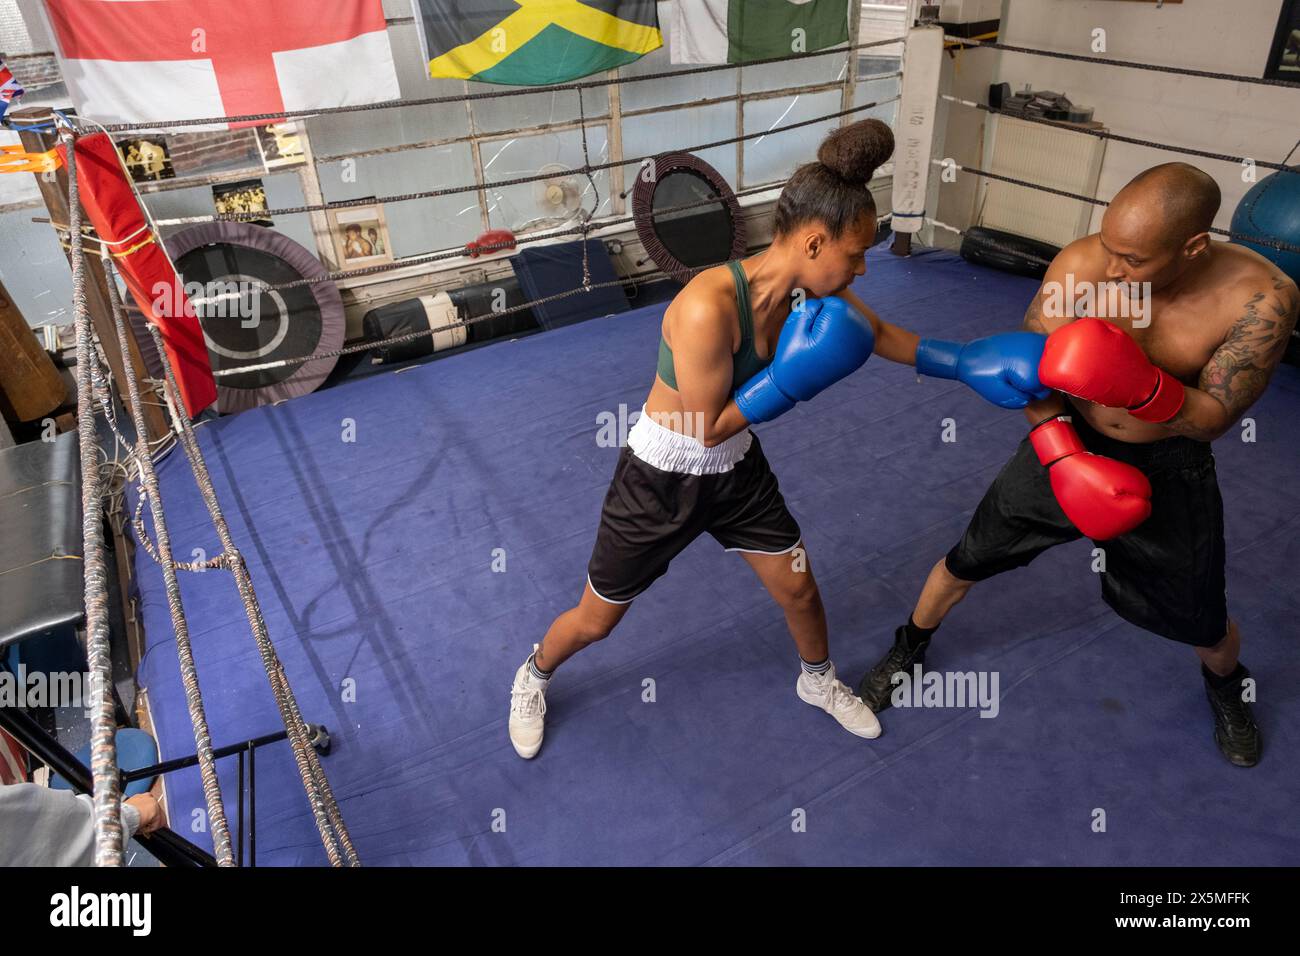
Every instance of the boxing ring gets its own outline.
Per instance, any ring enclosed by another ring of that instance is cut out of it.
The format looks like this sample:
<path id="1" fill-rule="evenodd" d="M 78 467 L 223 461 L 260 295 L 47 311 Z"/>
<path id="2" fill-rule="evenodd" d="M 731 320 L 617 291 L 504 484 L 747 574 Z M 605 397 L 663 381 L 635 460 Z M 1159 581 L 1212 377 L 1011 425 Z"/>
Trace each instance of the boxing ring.
<path id="1" fill-rule="evenodd" d="M 577 596 L 617 448 L 598 445 L 600 413 L 640 407 L 657 343 L 662 304 L 380 375 L 202 425 L 197 432 L 304 713 L 330 726 L 329 780 L 366 864 L 1032 864 L 1265 865 L 1293 861 L 1300 849 L 1290 798 L 1300 784 L 1299 698 L 1300 666 L 1285 639 L 1300 608 L 1285 567 L 1300 561 L 1300 494 L 1290 480 L 1295 451 L 1283 437 L 1300 409 L 1300 370 L 1284 366 L 1256 409 L 1258 444 L 1218 444 L 1227 514 L 1229 594 L 1269 688 L 1257 708 L 1271 730 L 1270 758 L 1248 775 L 1219 768 L 1185 649 L 1140 631 L 1110 613 L 1087 578 L 1088 541 L 1055 549 L 994 587 L 975 589 L 928 667 L 1000 673 L 1001 712 L 983 720 L 976 709 L 890 710 L 881 739 L 868 743 L 842 733 L 791 693 L 793 652 L 781 613 L 746 567 L 705 537 L 690 547 L 599 648 L 568 663 L 554 684 L 543 760 L 519 761 L 504 730 L 509 680 L 521 651 Z M 844 674 L 864 671 L 910 609 L 917 581 L 959 535 L 985 488 L 1025 432 L 1021 416 L 996 409 L 956 383 L 916 379 L 911 370 L 875 359 L 824 396 L 757 430 L 801 527 L 828 609 L 833 657 Z M 1037 284 L 933 250 L 898 259 L 877 246 L 855 290 L 883 315 L 921 333 L 966 339 L 1008 326 Z M 181 581 L 209 718 L 217 743 L 259 735 L 279 726 L 235 596 L 221 574 L 188 574 Z M 136 567 L 150 649 L 140 670 L 163 754 L 192 749 L 159 568 L 143 556 Z M 290 761 L 271 756 L 258 762 L 258 865 L 326 862 Z M 157 469 L 174 537 L 198 548 L 218 548 L 183 460 L 172 456 Z M 196 771 L 168 775 L 173 815 L 203 804 Z M 239 798 L 232 766 L 221 774 L 227 806 Z M 1108 832 L 1091 831 L 1095 808 L 1106 810 Z M 957 441 L 941 441 L 943 419 L 956 421 Z M 807 811 L 807 832 L 792 832 L 792 813 Z M 655 703 L 643 702 L 644 680 L 655 681 Z M 355 442 L 343 441 L 343 420 L 355 422 Z"/>
<path id="2" fill-rule="evenodd" d="M 505 732 L 509 678 L 522 653 L 579 594 L 604 493 L 619 450 L 607 426 L 624 435 L 647 390 L 665 305 L 661 303 L 337 384 L 290 400 L 191 425 L 175 378 L 165 390 L 182 454 L 138 443 L 124 510 L 140 517 L 133 583 L 148 644 L 137 675 L 163 758 L 199 752 L 200 765 L 167 773 L 167 812 L 186 837 L 227 866 L 244 859 L 220 808 L 242 806 L 252 764 L 213 760 L 212 749 L 279 734 L 292 744 L 267 742 L 256 764 L 257 865 L 615 865 L 1276 865 L 1300 859 L 1291 795 L 1300 787 L 1299 666 L 1287 640 L 1300 607 L 1291 570 L 1300 562 L 1300 503 L 1292 425 L 1300 411 L 1300 369 L 1283 365 L 1255 407 L 1256 441 L 1215 443 L 1226 513 L 1228 594 L 1265 688 L 1255 706 L 1268 732 L 1268 759 L 1246 776 L 1218 764 L 1187 651 L 1114 617 L 1087 576 L 1089 541 L 1059 547 L 971 595 L 926 661 L 930 670 L 997 675 L 996 720 L 969 706 L 890 711 L 882 738 L 869 744 L 837 731 L 792 693 L 794 651 L 782 615 L 747 568 L 705 538 L 691 546 L 598 651 L 567 663 L 551 690 L 544 759 L 519 761 Z M 931 565 L 958 539 L 982 493 L 1026 431 L 1022 416 L 991 406 L 962 387 L 877 359 L 811 403 L 757 429 L 808 547 L 830 620 L 832 655 L 842 676 L 861 674 L 887 645 Z M 1062 55 L 949 35 L 925 23 L 909 32 L 899 118 L 922 117 L 897 152 L 892 220 L 897 256 L 875 247 L 854 290 L 885 319 L 923 335 L 963 341 L 1016 327 L 1037 283 L 910 241 L 925 227 L 966 233 L 934 218 L 928 179 L 938 167 L 1102 206 L 1106 201 L 932 156 L 936 105 L 989 109 L 938 91 L 944 46 Z M 95 474 L 94 415 L 112 406 L 83 307 L 78 312 L 82 467 Z M 95 796 L 101 819 L 116 818 L 110 706 L 95 722 Z M 87 603 L 93 669 L 105 670 L 104 612 L 92 598 L 94 521 L 87 519 Z M 68 148 L 70 237 L 79 307 L 85 288 L 74 150 Z M 459 257 L 459 249 L 292 282 L 295 287 Z M 694 148 L 714 147 L 837 119 L 893 101 L 887 99 Z M 1245 158 L 1106 133 L 1097 137 L 1233 163 Z M 622 219 L 520 237 L 520 244 L 592 235 Z M 1238 81 L 1249 78 L 1075 56 L 1071 59 Z M 329 726 L 330 753 L 316 757 L 305 721 Z M 97 862 L 112 864 L 116 822 L 102 823 Z M 479 184 L 379 198 L 401 203 L 481 188 Z M 1219 234 L 1292 254 L 1300 248 L 1235 230 Z M 114 381 L 142 435 L 141 395 Z M 149 222 L 151 236 L 162 226 L 253 217 L 234 214 Z M 297 357 L 297 364 L 375 348 L 371 342 Z M 91 130 L 58 117 L 65 148 Z M 85 513 L 96 518 L 103 489 L 87 479 Z M 323 211 L 346 202 L 266 210 L 264 216 Z M 587 155 L 583 117 L 584 174 L 613 167 Z M 552 299 L 591 291 L 584 241 L 583 284 Z M 1288 158 L 1257 165 L 1289 175 Z"/>

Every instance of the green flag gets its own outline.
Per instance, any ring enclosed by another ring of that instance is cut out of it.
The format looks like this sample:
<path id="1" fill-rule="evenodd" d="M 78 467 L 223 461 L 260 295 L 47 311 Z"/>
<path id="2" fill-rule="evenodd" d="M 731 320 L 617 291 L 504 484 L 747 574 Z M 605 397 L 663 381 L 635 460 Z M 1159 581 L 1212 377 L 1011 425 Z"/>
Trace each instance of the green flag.
<path id="1" fill-rule="evenodd" d="M 690 0 L 672 4 L 671 62 L 675 64 L 705 64 L 738 63 L 813 52 L 847 42 L 849 4 L 843 0 Z"/>

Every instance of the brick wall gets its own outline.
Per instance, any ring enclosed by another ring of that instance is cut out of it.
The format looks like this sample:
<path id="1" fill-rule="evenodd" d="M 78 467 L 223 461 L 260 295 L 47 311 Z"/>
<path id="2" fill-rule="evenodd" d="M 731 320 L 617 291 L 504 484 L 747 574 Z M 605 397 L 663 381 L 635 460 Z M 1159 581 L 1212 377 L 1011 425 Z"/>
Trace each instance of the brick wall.
<path id="1" fill-rule="evenodd" d="M 61 83 L 61 77 L 57 61 L 53 56 L 41 56 L 39 57 L 24 57 L 16 59 L 6 59 L 6 63 L 25 90 L 33 91 Z"/>
<path id="2" fill-rule="evenodd" d="M 259 164 L 260 156 L 254 133 L 248 129 L 241 130 L 175 134 L 165 137 L 177 177 L 201 175 L 218 170 Z"/>
<path id="3" fill-rule="evenodd" d="M 0 0 L 0 50 L 7 54 L 28 53 L 35 51 L 29 31 L 17 3 L 12 0 Z"/>
<path id="4" fill-rule="evenodd" d="M 53 56 L 30 57 L 24 55 L 51 49 L 43 37 L 33 38 L 17 2 L 13 0 L 0 0 L 0 52 L 13 73 L 26 90 L 31 91 L 58 84 L 61 80 L 57 62 Z"/>

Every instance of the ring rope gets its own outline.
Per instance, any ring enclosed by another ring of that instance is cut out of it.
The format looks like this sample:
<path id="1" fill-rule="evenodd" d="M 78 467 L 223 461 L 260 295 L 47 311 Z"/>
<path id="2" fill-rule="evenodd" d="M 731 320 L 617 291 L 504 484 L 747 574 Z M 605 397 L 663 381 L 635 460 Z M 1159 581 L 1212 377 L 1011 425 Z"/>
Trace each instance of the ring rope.
<path id="1" fill-rule="evenodd" d="M 1261 85 L 1274 86 L 1294 89 L 1300 86 L 1298 82 L 1176 67 L 1164 66 L 1092 56 L 1018 46 L 993 41 L 945 36 L 946 40 L 973 46 L 1046 57 L 1090 63 L 1098 65 L 1122 67 L 1141 70 Z"/>
<path id="2" fill-rule="evenodd" d="M 268 370 L 372 350 L 381 346 L 401 344 L 479 323 L 553 301 L 569 297 L 580 292 L 608 288 L 618 285 L 639 285 L 672 277 L 669 273 L 658 269 L 641 275 L 592 284 L 586 289 L 579 287 L 480 316 L 472 316 L 454 324 L 410 332 L 378 340 L 371 340 L 304 357 L 293 357 L 231 369 L 214 371 L 214 377 L 222 377 L 249 372 Z M 725 265 L 724 260 L 694 268 L 700 270 Z M 888 222 L 892 217 L 891 213 L 877 218 L 879 223 Z M 691 205 L 717 203 L 716 199 Z"/>
<path id="3" fill-rule="evenodd" d="M 232 572 L 282 720 L 330 865 L 361 865 L 281 663 L 273 645 L 243 557 L 235 546 L 192 424 L 183 412 L 183 399 L 160 329 L 151 322 L 145 324 L 153 340 L 164 374 L 164 387 L 171 401 L 166 404 L 174 427 L 223 548 L 218 564 Z M 69 182 L 69 236 L 74 255 L 74 309 L 78 324 L 78 364 L 79 426 L 83 447 L 83 551 L 85 558 L 87 617 L 89 629 L 100 615 L 106 620 L 106 585 L 103 573 L 103 545 L 99 517 L 101 507 L 92 374 L 94 354 L 88 309 L 85 300 L 81 247 L 82 232 L 75 163 L 75 131 L 69 125 L 60 131 L 67 147 Z M 92 721 L 92 767 L 95 771 L 96 865 L 121 865 L 120 797 L 113 736 L 111 696 L 105 695 L 107 734 Z M 101 655 L 96 655 L 93 630 L 89 649 L 92 669 L 106 673 L 109 665 L 106 641 Z M 115 315 L 119 323 L 125 323 L 123 303 L 117 296 Z M 109 793 L 100 794 L 105 788 L 112 793 L 112 814 L 107 807 Z M 145 547 L 156 560 L 163 550 Z M 128 443 L 128 458 L 141 454 Z M 111 271 L 105 275 L 110 286 L 116 281 Z M 134 464 L 143 476 L 145 467 L 137 460 Z M 103 784 L 100 778 L 111 772 L 111 780 Z"/>
<path id="4" fill-rule="evenodd" d="M 223 213 L 204 217 L 187 217 L 183 220 L 159 219 L 157 225 L 220 221 L 242 222 L 281 216 L 432 198 L 530 183 L 553 178 L 554 173 L 541 173 L 514 178 L 390 196 L 364 198 L 246 212 Z M 898 95 L 786 125 L 691 146 L 677 151 L 696 152 L 796 129 L 860 112 L 898 101 L 902 95 Z M 585 174 L 633 164 L 642 164 L 657 157 L 663 152 L 592 165 L 589 161 L 576 171 Z"/>
<path id="5" fill-rule="evenodd" d="M 553 301 L 569 297 L 580 292 L 613 287 L 617 285 L 639 285 L 672 277 L 667 273 L 658 269 L 644 274 L 579 287 L 480 316 L 470 317 L 455 324 L 410 332 L 387 338 L 367 341 L 303 357 L 294 357 L 212 372 L 218 378 L 251 372 L 275 369 L 372 350 L 382 346 L 402 344 L 442 332 L 455 330 Z M 715 198 L 672 207 L 662 211 L 676 210 L 716 204 L 720 201 Z M 746 191 L 737 195 L 768 191 L 777 187 L 773 183 Z M 437 254 L 436 258 L 452 258 L 460 252 Z M 878 223 L 888 222 L 893 214 L 878 217 Z M 696 268 L 701 270 L 726 263 L 717 262 Z M 280 290 L 290 284 L 267 288 Z M 578 231 L 576 227 L 562 232 L 571 233 Z M 560 234 L 550 232 L 545 238 Z"/>
<path id="6" fill-rule="evenodd" d="M 170 616 L 175 637 L 182 683 L 193 730 L 198 763 L 213 843 L 214 856 L 219 866 L 234 867 L 235 860 L 217 772 L 211 734 L 203 702 L 190 634 L 172 553 L 170 535 L 164 515 L 158 478 L 148 451 L 148 432 L 139 384 L 132 375 L 126 375 L 127 402 L 137 439 L 134 448 L 127 443 L 128 457 L 139 470 L 142 490 L 146 490 L 157 540 L 157 554 L 148 546 L 162 570 Z M 113 314 L 118 348 L 126 355 L 129 351 L 130 333 L 109 255 L 102 255 L 110 308 Z M 101 399 L 104 408 L 112 404 L 106 393 Z M 143 531 L 143 519 L 137 518 L 138 527 Z M 92 364 L 99 365 L 97 356 Z"/>
<path id="7" fill-rule="evenodd" d="M 308 737 L 306 726 L 272 641 L 244 559 L 235 544 L 192 425 L 187 416 L 173 411 L 173 424 L 179 428 L 179 438 L 223 549 L 223 566 L 232 572 L 290 744 L 327 857 L 333 866 L 359 866 L 360 862 L 316 752 Z M 184 408 L 180 390 L 160 329 L 153 323 L 147 323 L 165 374 L 165 381 L 175 410 Z"/>
<path id="8" fill-rule="evenodd" d="M 589 262 L 588 237 L 590 229 L 590 223 L 595 213 L 600 207 L 599 189 L 593 177 L 588 144 L 584 103 L 582 89 L 577 90 L 583 160 L 583 170 L 594 195 L 594 203 L 590 212 L 583 207 L 579 212 L 579 226 L 581 237 L 582 259 L 582 284 L 584 289 L 590 289 L 591 279 Z"/>
<path id="9" fill-rule="evenodd" d="M 267 370 L 365 351 L 391 344 L 400 344 L 422 338 L 437 332 L 453 330 L 461 326 L 454 325 L 429 330 L 413 332 L 386 339 L 358 343 L 333 351 L 213 372 L 215 377 L 224 377 L 247 372 Z M 313 279 L 302 279 L 268 288 L 277 291 L 317 282 L 381 272 L 464 256 L 464 248 L 363 269 L 337 272 Z M 957 169 L 977 175 L 1047 192 L 1067 198 L 1103 206 L 1110 205 L 1105 201 L 982 170 L 975 167 L 953 164 Z M 460 325 L 467 325 L 487 320 L 501 314 L 508 314 L 575 294 L 580 288 L 509 308 L 498 313 L 466 319 Z M 1233 239 L 1242 239 L 1287 251 L 1300 251 L 1298 247 L 1280 241 L 1231 233 L 1225 230 L 1211 229 L 1215 233 Z M 517 244 L 547 240 L 563 235 L 589 231 L 585 222 L 582 226 L 521 238 Z M 584 288 L 612 287 L 617 284 L 646 282 L 664 277 L 653 272 L 645 276 L 617 280 Z M 736 194 L 746 195 L 778 188 L 779 184 L 769 184 Z M 672 208 L 686 208 L 716 204 L 717 199 L 709 199 Z M 632 216 L 603 222 L 601 229 L 630 221 Z M 947 225 L 933 220 L 934 225 L 950 229 Z M 935 159 L 932 164 L 943 166 L 943 161 Z M 1030 256 L 1037 262 L 1043 262 L 1038 257 Z"/>
<path id="10" fill-rule="evenodd" d="M 381 346 L 396 345 L 432 336 L 440 332 L 452 331 L 562 299 L 581 293 L 630 284 L 641 284 L 671 277 L 668 273 L 658 270 L 638 276 L 618 279 L 581 286 L 482 315 L 469 317 L 454 324 L 423 330 L 419 330 L 380 340 L 370 340 L 307 356 L 288 358 L 214 371 L 213 375 L 218 378 L 280 368 L 372 350 Z M 701 270 L 724 264 L 726 260 L 693 268 Z"/>
<path id="11" fill-rule="evenodd" d="M 324 281 L 342 281 L 436 262 L 464 257 L 469 251 L 468 246 L 461 246 L 451 250 L 408 257 L 399 261 L 355 269 L 334 271 L 320 276 L 304 278 L 267 286 L 263 291 L 280 292 Z M 514 245 L 520 246 L 577 234 L 583 231 L 579 225 L 525 236 L 516 237 Z M 660 213 L 673 212 L 718 204 L 721 200 L 717 197 L 661 208 Z M 634 215 L 601 219 L 594 231 L 608 229 L 634 222 Z M 733 193 L 738 197 L 754 195 L 781 188 L 784 184 L 783 180 Z M 510 246 L 486 244 L 479 248 L 492 251 Z"/>
<path id="12" fill-rule="evenodd" d="M 1031 116 L 1024 116 L 993 108 L 985 104 L 956 97 L 942 93 L 940 99 L 981 110 L 996 116 L 1003 116 L 1080 133 L 1104 139 L 1239 164 L 1250 163 L 1256 166 L 1291 173 L 1300 173 L 1300 167 L 1243 157 L 1162 143 L 1125 136 L 1107 131 L 1086 128 L 1060 121 Z"/>
<path id="13" fill-rule="evenodd" d="M 961 171 L 1079 201 L 1101 206 L 1108 207 L 1110 202 L 996 173 L 952 162 L 951 164 L 939 159 L 931 159 L 932 164 L 947 168 L 954 168 Z M 1271 238 L 1232 232 L 1221 228 L 1211 227 L 1208 232 L 1225 237 L 1232 241 L 1245 242 L 1287 252 L 1300 253 L 1300 246 Z"/>
<path id="14" fill-rule="evenodd" d="M 254 634 L 265 663 L 269 653 L 268 676 L 302 775 L 305 789 L 319 827 L 324 823 L 321 833 L 327 855 L 334 866 L 342 866 L 344 853 L 350 866 L 359 865 L 323 771 L 304 731 L 294 732 L 292 714 L 301 722 L 296 703 L 268 635 L 258 634 L 255 627 Z M 227 548 L 217 557 L 201 563 L 177 562 L 170 555 L 170 544 L 157 490 L 156 475 L 151 480 L 152 462 L 145 462 L 149 455 L 124 440 L 128 458 L 142 476 L 133 524 L 147 553 L 163 568 L 164 575 L 174 580 L 168 569 L 198 571 L 210 568 L 224 568 L 233 572 L 248 614 L 261 622 L 261 610 L 241 558 L 227 535 L 222 536 Z M 220 800 L 219 783 L 214 775 L 209 783 L 205 774 L 204 785 L 219 865 L 234 865 L 230 852 L 228 827 Z M 181 427 L 181 442 L 190 458 L 201 493 L 211 512 L 215 509 L 214 524 L 218 524 L 219 536 L 225 522 L 196 442 L 187 443 L 185 429 Z M 193 720 L 197 706 L 201 723 L 195 723 L 196 743 L 201 727 L 207 731 L 197 681 L 197 671 L 186 668 L 182 654 L 182 677 Z M 158 329 L 150 322 L 150 328 L 174 396 L 180 394 Z M 178 647 L 183 642 L 188 646 L 188 625 L 183 608 L 179 604 L 179 586 L 177 581 L 175 610 L 181 623 L 177 632 Z M 159 543 L 156 548 L 145 528 L 142 513 L 146 500 L 150 504 Z M 109 293 L 119 330 L 119 341 L 125 329 L 125 313 L 120 297 Z M 208 736 L 206 748 L 200 743 L 198 753 L 202 767 L 204 752 L 211 753 L 211 740 Z M 219 822 L 226 827 L 225 854 L 218 834 Z M 298 751 L 304 743 L 313 753 L 304 759 Z M 114 284 L 113 273 L 106 262 L 106 273 L 111 289 Z M 189 425 L 188 421 L 173 414 L 173 423 Z M 136 427 L 140 434 L 144 433 L 142 418 L 137 418 Z M 105 394 L 100 399 L 106 409 L 112 405 Z M 170 606 L 173 593 L 169 582 L 168 593 Z M 210 785 L 217 788 L 210 793 Z"/>
<path id="15" fill-rule="evenodd" d="M 67 149 L 68 203 L 71 237 L 72 302 L 76 332 L 77 374 L 77 428 L 82 484 L 83 588 L 88 669 L 93 679 L 91 698 L 91 759 L 95 865 L 120 867 L 123 861 L 122 798 L 117 754 L 108 609 L 108 590 L 103 523 L 103 494 L 99 469 L 99 449 L 91 369 L 95 350 L 86 289 L 86 268 L 81 246 L 81 205 L 77 179 L 74 130 L 61 124 L 58 135 Z"/>

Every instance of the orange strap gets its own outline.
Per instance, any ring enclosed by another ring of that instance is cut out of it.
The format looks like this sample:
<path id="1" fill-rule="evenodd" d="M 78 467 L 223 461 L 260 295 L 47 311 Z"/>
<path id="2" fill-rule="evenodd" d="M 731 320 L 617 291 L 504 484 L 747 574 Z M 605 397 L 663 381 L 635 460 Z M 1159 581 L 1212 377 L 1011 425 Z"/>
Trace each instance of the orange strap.
<path id="1" fill-rule="evenodd" d="M 53 149 L 45 152 L 31 153 L 25 152 L 24 147 L 19 144 L 9 146 L 0 146 L 0 173 L 29 172 L 37 173 L 52 172 L 62 166 L 62 160 Z"/>

